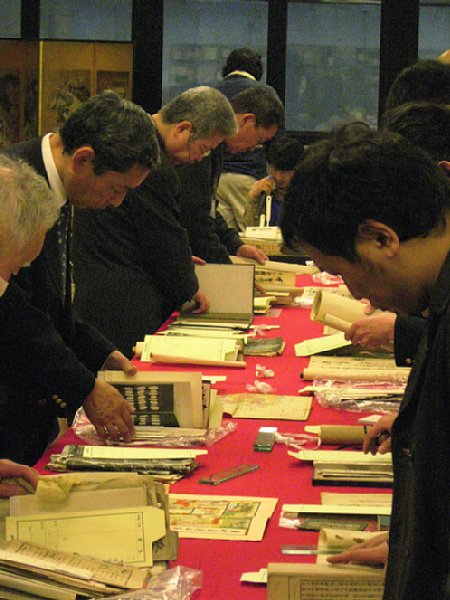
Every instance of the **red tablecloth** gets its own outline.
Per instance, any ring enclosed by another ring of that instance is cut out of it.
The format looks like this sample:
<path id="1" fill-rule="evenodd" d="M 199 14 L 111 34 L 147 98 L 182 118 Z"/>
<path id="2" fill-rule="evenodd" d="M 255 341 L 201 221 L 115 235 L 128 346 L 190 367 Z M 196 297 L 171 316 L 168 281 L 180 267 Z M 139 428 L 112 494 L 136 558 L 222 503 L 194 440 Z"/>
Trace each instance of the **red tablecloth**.
<path id="1" fill-rule="evenodd" d="M 281 529 L 278 524 L 281 507 L 283 503 L 320 503 L 320 491 L 337 491 L 384 492 L 378 489 L 356 488 L 313 487 L 311 482 L 312 468 L 287 455 L 286 447 L 278 444 L 271 453 L 254 452 L 253 442 L 259 427 L 269 425 L 277 426 L 280 432 L 302 432 L 305 425 L 335 423 L 354 424 L 360 415 L 322 408 L 314 401 L 311 416 L 307 422 L 252 420 L 238 420 L 237 429 L 208 449 L 208 455 L 199 457 L 200 467 L 190 476 L 174 484 L 171 489 L 173 493 L 186 493 L 275 497 L 279 499 L 276 510 L 268 525 L 262 542 L 245 542 L 181 539 L 179 546 L 179 559 L 174 563 L 203 571 L 203 589 L 194 597 L 206 600 L 265 599 L 265 586 L 241 584 L 239 580 L 242 572 L 259 570 L 271 562 L 315 561 L 314 558 L 281 555 L 281 545 L 291 543 L 311 544 L 317 540 L 317 533 Z M 298 307 L 284 307 L 279 317 L 260 316 L 255 319 L 255 323 L 280 324 L 280 329 L 266 333 L 271 337 L 282 335 L 287 345 L 282 357 L 247 357 L 247 369 L 200 368 L 202 372 L 227 375 L 227 381 L 217 384 L 220 393 L 245 391 L 245 385 L 255 380 L 255 365 L 260 363 L 275 371 L 275 378 L 268 380 L 279 394 L 295 394 L 306 384 L 299 377 L 308 360 L 295 357 L 293 344 L 320 335 L 322 327 L 310 321 L 309 310 Z M 258 470 L 216 486 L 198 484 L 200 477 L 243 463 L 259 464 Z M 66 444 L 78 442 L 70 429 L 44 456 L 36 467 L 42 472 L 50 454 L 57 452 Z M 174 370 L 174 368 L 138 362 L 141 370 Z M 184 370 L 198 370 L 193 367 L 185 367 Z"/>

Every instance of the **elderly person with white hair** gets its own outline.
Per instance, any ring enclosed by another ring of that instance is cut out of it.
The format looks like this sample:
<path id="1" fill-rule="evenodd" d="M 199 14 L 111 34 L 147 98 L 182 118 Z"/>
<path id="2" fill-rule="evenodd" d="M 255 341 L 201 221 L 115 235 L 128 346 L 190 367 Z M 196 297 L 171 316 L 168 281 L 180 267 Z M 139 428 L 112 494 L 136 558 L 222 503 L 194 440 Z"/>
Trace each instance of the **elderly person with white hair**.
<path id="1" fill-rule="evenodd" d="M 34 171 L 28 164 L 11 160 L 4 156 L 0 156 L 0 297 L 7 291 L 10 276 L 17 273 L 19 269 L 34 260 L 41 250 L 47 230 L 53 226 L 59 215 L 59 207 L 45 180 Z M 26 493 L 37 486 L 38 474 L 28 466 L 15 463 L 3 458 L 0 462 L 0 496 L 6 497 Z"/>

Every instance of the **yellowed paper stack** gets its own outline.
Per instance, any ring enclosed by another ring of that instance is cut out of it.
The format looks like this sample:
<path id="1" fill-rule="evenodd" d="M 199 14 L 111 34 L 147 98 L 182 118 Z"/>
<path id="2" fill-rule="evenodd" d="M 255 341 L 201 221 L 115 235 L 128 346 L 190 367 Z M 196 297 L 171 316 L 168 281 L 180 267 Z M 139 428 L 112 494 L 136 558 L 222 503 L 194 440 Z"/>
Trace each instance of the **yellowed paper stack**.
<path id="1" fill-rule="evenodd" d="M 404 367 L 397 367 L 394 359 L 382 358 L 370 358 L 362 356 L 340 357 L 315 355 L 311 357 L 308 368 L 303 369 L 302 378 L 306 380 L 324 380 L 357 381 L 403 382 L 407 380 L 410 372 L 410 368 Z"/>

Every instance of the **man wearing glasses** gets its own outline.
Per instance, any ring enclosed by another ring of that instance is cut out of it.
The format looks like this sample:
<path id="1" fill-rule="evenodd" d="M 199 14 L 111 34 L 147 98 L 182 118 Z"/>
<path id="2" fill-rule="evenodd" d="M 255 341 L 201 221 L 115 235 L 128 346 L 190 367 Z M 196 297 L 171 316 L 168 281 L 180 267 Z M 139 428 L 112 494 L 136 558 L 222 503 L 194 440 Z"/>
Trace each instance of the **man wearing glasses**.
<path id="1" fill-rule="evenodd" d="M 230 263 L 229 255 L 237 255 L 254 259 L 263 264 L 267 258 L 262 251 L 241 241 L 236 230 L 229 227 L 216 207 L 218 182 L 222 171 L 222 159 L 223 149 L 233 154 L 253 150 L 272 138 L 284 124 L 284 107 L 278 96 L 270 87 L 255 86 L 246 89 L 230 99 L 238 125 L 238 130 L 235 135 L 227 137 L 224 143 L 213 152 L 209 158 L 197 164 L 186 165 L 179 169 L 182 200 L 182 223 L 187 229 L 192 252 L 208 262 L 219 263 Z"/>
<path id="2" fill-rule="evenodd" d="M 132 356 L 135 343 L 159 328 L 172 311 L 191 298 L 197 302 L 199 311 L 205 312 L 208 308 L 207 299 L 199 289 L 192 262 L 191 250 L 187 233 L 180 223 L 180 183 L 174 166 L 186 163 L 199 162 L 226 138 L 235 136 L 237 130 L 235 114 L 226 97 L 217 90 L 203 86 L 190 89 L 176 97 L 150 117 L 155 127 L 161 150 L 161 162 L 158 168 L 148 176 L 141 186 L 129 193 L 119 209 L 101 211 L 79 211 L 75 217 L 74 254 L 76 291 L 75 304 L 83 319 L 94 325 L 128 356 Z"/>

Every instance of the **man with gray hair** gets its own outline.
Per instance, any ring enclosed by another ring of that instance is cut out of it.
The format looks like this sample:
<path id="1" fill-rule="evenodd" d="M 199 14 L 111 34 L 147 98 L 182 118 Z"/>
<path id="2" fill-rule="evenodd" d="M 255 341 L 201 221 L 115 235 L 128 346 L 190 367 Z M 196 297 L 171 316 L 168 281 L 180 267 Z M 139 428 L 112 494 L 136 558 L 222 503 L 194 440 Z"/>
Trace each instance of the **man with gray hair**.
<path id="1" fill-rule="evenodd" d="M 206 312 L 209 302 L 200 290 L 193 266 L 188 236 L 180 221 L 180 184 L 174 165 L 200 161 L 226 138 L 236 136 L 237 128 L 234 111 L 225 96 L 215 89 L 201 86 L 186 91 L 173 99 L 158 112 L 151 117 L 156 128 L 161 150 L 161 164 L 159 169 L 151 173 L 140 187 L 130 192 L 120 209 L 102 211 L 77 211 L 75 218 L 74 250 L 76 294 L 75 305 L 81 316 L 114 342 L 118 348 L 128 356 L 133 355 L 133 346 L 147 334 L 155 332 L 172 312 L 191 298 L 197 302 L 199 311 Z"/>
<path id="2" fill-rule="evenodd" d="M 53 226 L 59 216 L 59 207 L 45 180 L 41 177 L 26 163 L 14 161 L 0 155 L 0 298 L 7 292 L 11 275 L 16 274 L 20 268 L 34 260 L 42 248 L 47 230 Z M 20 477 L 35 489 L 39 475 L 27 465 L 20 465 L 4 459 L 0 459 L 0 498 L 25 493 L 25 489 L 13 479 Z"/>
<path id="3" fill-rule="evenodd" d="M 188 232 L 191 247 L 194 253 L 208 262 L 219 263 L 230 263 L 229 254 L 234 254 L 244 257 L 256 259 L 259 263 L 264 264 L 267 257 L 262 251 L 250 245 L 243 243 L 235 229 L 229 227 L 217 207 L 217 193 L 219 178 L 222 171 L 222 155 L 224 149 L 230 154 L 253 150 L 271 139 L 284 124 L 284 106 L 275 91 L 268 87 L 257 86 L 248 88 L 231 98 L 230 102 L 236 116 L 238 127 L 236 135 L 227 137 L 224 144 L 215 151 L 210 157 L 198 164 L 182 166 L 179 170 L 182 194 L 182 223 Z"/>
<path id="4" fill-rule="evenodd" d="M 134 433 L 130 406 L 114 387 L 97 379 L 95 373 L 104 366 L 131 373 L 136 370 L 123 355 L 95 329 L 76 319 L 72 311 L 70 269 L 70 210 L 72 206 L 97 209 L 120 204 L 128 190 L 141 184 L 158 158 L 158 148 L 153 126 L 143 109 L 109 92 L 90 99 L 70 116 L 59 132 L 16 144 L 5 150 L 5 154 L 25 161 L 46 178 L 61 212 L 58 222 L 47 233 L 42 251 L 30 266 L 12 277 L 6 290 L 0 298 L 0 320 L 2 331 L 0 338 L 0 456 L 31 465 L 38 460 L 58 431 L 57 417 L 69 417 L 81 404 L 101 437 L 129 440 Z"/>
<path id="5" fill-rule="evenodd" d="M 53 226 L 59 215 L 60 210 L 57 202 L 51 193 L 45 180 L 34 171 L 28 164 L 18 161 L 13 161 L 0 154 L 0 297 L 5 292 L 11 275 L 16 275 L 21 267 L 33 261 L 41 251 L 47 230 Z"/>

